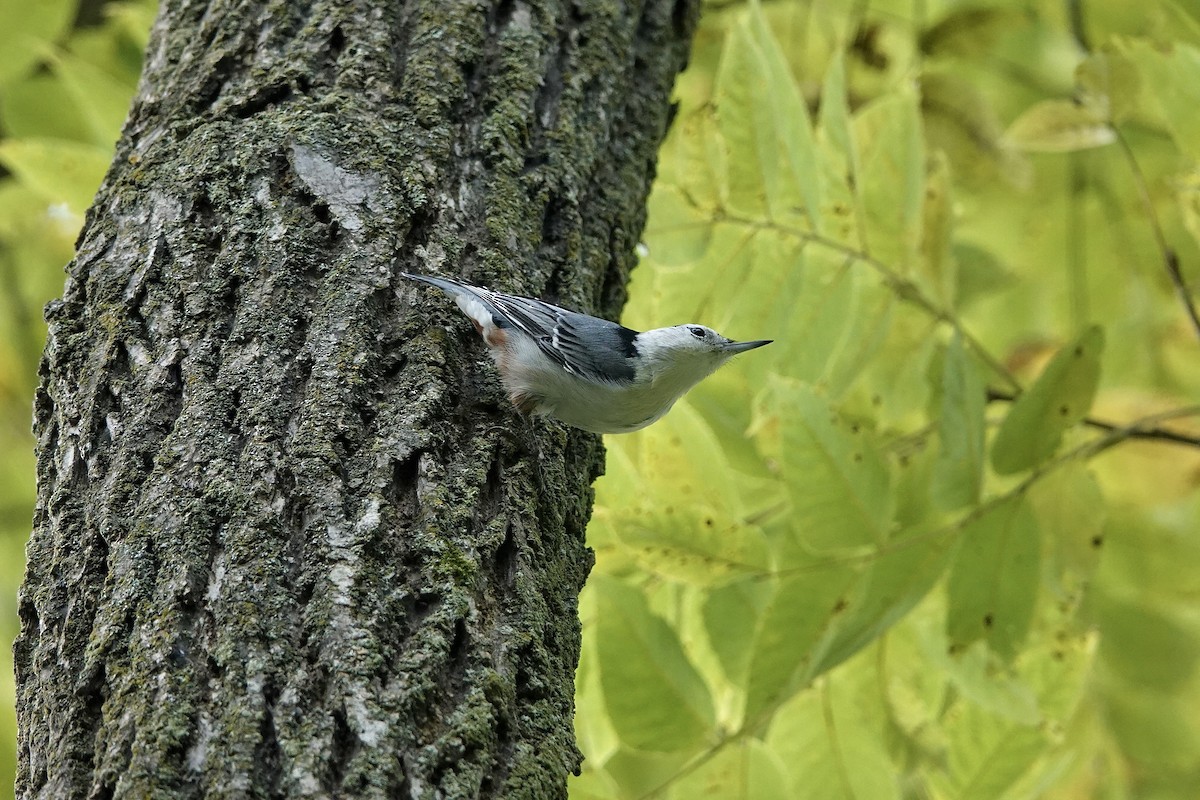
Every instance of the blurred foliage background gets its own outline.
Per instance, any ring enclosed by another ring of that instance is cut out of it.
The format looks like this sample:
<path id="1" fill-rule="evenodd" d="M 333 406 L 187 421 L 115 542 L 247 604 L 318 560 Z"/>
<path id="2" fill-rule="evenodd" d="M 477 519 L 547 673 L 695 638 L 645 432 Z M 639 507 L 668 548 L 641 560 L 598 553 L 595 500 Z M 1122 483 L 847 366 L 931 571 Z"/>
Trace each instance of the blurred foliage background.
<path id="1" fill-rule="evenodd" d="M 634 328 L 698 319 L 735 338 L 775 338 L 704 382 L 655 427 L 610 440 L 589 537 L 598 562 L 581 601 L 585 647 L 577 682 L 577 729 L 586 760 L 571 797 L 602 799 L 1200 798 L 1200 405 L 1200 322 L 1194 314 L 1200 274 L 1200 11 L 1196 2 L 1101 0 L 873 0 L 865 2 L 709 3 L 689 68 L 677 83 L 678 114 L 662 151 L 641 264 L 634 274 L 626 322 Z"/>
<path id="2" fill-rule="evenodd" d="M 1189 798 L 1200 796 L 1200 440 L 1200 323 L 1192 317 L 1200 268 L 1200 9 L 1195 2 L 1103 0 L 782 0 L 707 3 L 689 69 L 677 84 L 678 116 L 662 152 L 644 253 L 624 321 L 635 327 L 700 320 L 735 338 L 775 338 L 776 344 L 735 360 L 647 431 L 612 438 L 589 537 L 599 560 L 582 602 L 585 648 L 578 678 L 577 725 L 586 771 L 571 784 L 572 798 Z M 0 636 L 16 634 L 15 600 L 34 495 L 30 408 L 44 331 L 40 307 L 61 291 L 62 271 L 134 90 L 154 2 L 0 1 Z M 5 646 L 0 681 L 0 798 L 11 792 L 15 742 L 11 653 Z"/>

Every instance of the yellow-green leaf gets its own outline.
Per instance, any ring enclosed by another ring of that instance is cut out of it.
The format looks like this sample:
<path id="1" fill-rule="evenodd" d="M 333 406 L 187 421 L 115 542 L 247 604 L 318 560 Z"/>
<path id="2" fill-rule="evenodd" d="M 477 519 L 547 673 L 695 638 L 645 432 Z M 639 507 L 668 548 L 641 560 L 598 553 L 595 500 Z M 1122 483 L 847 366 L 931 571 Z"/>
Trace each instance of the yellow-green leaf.
<path id="1" fill-rule="evenodd" d="M 679 187 L 658 183 L 647 205 L 648 213 L 646 236 L 648 247 L 647 255 L 657 263 L 669 266 L 685 264 L 697 261 L 703 257 L 708 248 L 713 229 L 711 218 L 705 215 Z"/>
<path id="2" fill-rule="evenodd" d="M 877 732 L 878 723 L 863 717 L 864 698 L 859 686 L 841 678 L 842 672 L 805 691 L 780 709 L 767 734 L 766 741 L 783 760 L 789 771 L 789 797 L 796 800 L 900 800 L 900 772 L 889 757 L 884 738 Z"/>
<path id="3" fill-rule="evenodd" d="M 762 52 L 762 65 L 767 75 L 769 96 L 760 99 L 772 110 L 773 129 L 781 170 L 777 188 L 770 196 L 775 207 L 782 212 L 796 212 L 791 204 L 802 202 L 810 225 L 819 232 L 822 227 L 820 203 L 822 179 L 812 127 L 806 106 L 779 43 L 768 26 L 760 6 L 753 3 L 748 16 L 749 31 Z M 766 176 L 769 181 L 774 177 Z"/>
<path id="4" fill-rule="evenodd" d="M 651 612 L 641 592 L 614 579 L 595 574 L 589 584 L 596 594 L 596 645 L 606 708 L 620 739 L 632 747 L 652 751 L 675 751 L 695 747 L 713 735 L 714 713 L 708 690 L 696 669 L 689 661 L 673 629 Z"/>
<path id="5" fill-rule="evenodd" d="M 1005 138 L 1013 147 L 1028 152 L 1068 152 L 1104 146 L 1116 141 L 1116 135 L 1107 118 L 1107 107 L 1099 108 L 1092 104 L 1058 99 L 1037 102 L 1020 115 L 1010 126 L 1005 134 Z"/>
<path id="6" fill-rule="evenodd" d="M 1000 474 L 1012 474 L 1036 466 L 1056 452 L 1066 429 L 1084 419 L 1091 406 L 1100 378 L 1100 359 L 1104 345 L 1104 334 L 1100 326 L 1088 326 L 1075 341 L 1061 348 L 1033 385 L 1012 404 L 992 444 L 991 460 L 993 468 Z"/>
<path id="7" fill-rule="evenodd" d="M 758 218 L 771 218 L 771 211 L 768 201 L 769 188 L 765 184 L 765 175 L 777 176 L 776 153 L 767 132 L 771 125 L 768 108 L 760 101 L 767 93 L 767 79 L 761 65 L 761 55 L 745 27 L 737 24 L 730 32 L 722 58 L 713 97 L 720 134 L 727 147 L 724 202 L 735 212 Z"/>
<path id="8" fill-rule="evenodd" d="M 715 586 L 743 576 L 765 575 L 770 570 L 770 555 L 760 530 L 705 503 L 674 506 L 636 507 L 614 520 L 614 527 L 621 544 L 646 572 L 699 586 Z"/>
<path id="9" fill-rule="evenodd" d="M 746 579 L 718 587 L 707 593 L 704 601 L 703 614 L 705 630 L 710 646 L 717 656 L 727 680 L 737 685 L 745 685 L 745 678 L 752 654 L 760 616 L 773 596 L 773 585 L 767 581 Z"/>
<path id="10" fill-rule="evenodd" d="M 746 738 L 725 746 L 712 757 L 704 761 L 699 768 L 684 775 L 674 782 L 669 796 L 675 800 L 790 800 L 793 796 L 788 792 L 785 767 L 776 754 L 760 741 L 752 738 Z"/>
<path id="11" fill-rule="evenodd" d="M 797 540 L 815 552 L 845 550 L 882 543 L 890 532 L 895 505 L 890 472 L 867 432 L 855 423 L 843 420 L 827 402 L 801 384 L 786 390 L 781 383 L 781 433 L 783 440 L 783 476 L 789 487 L 793 510 L 793 524 Z"/>
<path id="12" fill-rule="evenodd" d="M 977 369 L 967 353 L 960 336 L 956 335 L 947 349 L 942 374 L 940 411 L 938 421 L 938 456 L 934 469 L 932 488 L 934 501 L 944 510 L 952 510 L 978 501 L 982 487 L 985 437 L 985 387 Z"/>
<path id="13" fill-rule="evenodd" d="M 960 545 L 951 569 L 948 586 L 947 631 L 953 647 L 960 650 L 978 639 L 985 639 L 990 649 L 1006 659 L 1014 658 L 1029 629 L 1038 593 L 1040 554 L 1040 540 L 1036 522 L 1022 495 L 994 505 L 965 526 L 959 535 Z"/>
<path id="14" fill-rule="evenodd" d="M 1076 580 L 1085 580 L 1091 577 L 1099 561 L 1107 514 L 1104 494 L 1086 463 L 1070 463 L 1044 476 L 1030 490 L 1030 505 L 1036 516 L 1039 528 L 1047 533 L 1047 558 L 1052 557 L 1055 563 L 1050 573 L 1055 576 L 1070 575 Z"/>
<path id="15" fill-rule="evenodd" d="M 815 649 L 833 618 L 845 603 L 844 597 L 852 588 L 859 570 L 842 562 L 831 562 L 826 565 L 814 564 L 811 570 L 799 571 L 780 581 L 762 613 L 747 672 L 745 714 L 751 724 L 761 714 L 808 684 L 815 675 Z"/>
<path id="16" fill-rule="evenodd" d="M 0 142 L 0 163 L 17 177 L 21 183 L 38 194 L 49 204 L 64 203 L 75 213 L 81 213 L 88 208 L 111 159 L 111 152 L 106 148 L 64 140 L 46 139 L 11 139 Z"/>
<path id="17" fill-rule="evenodd" d="M 77 4 L 76 0 L 38 0 L 34 3 L 21 0 L 0 0 L 0 19 L 3 23 L 0 27 L 0 87 L 17 77 L 34 65 L 41 57 L 47 44 L 57 39 L 75 16 Z"/>
<path id="18" fill-rule="evenodd" d="M 1193 159 L 1200 159 L 1200 48 L 1179 42 L 1168 48 L 1161 48 L 1141 38 L 1119 41 L 1120 51 L 1137 69 L 1141 78 L 1140 87 L 1157 109 L 1180 150 Z"/>
<path id="19" fill-rule="evenodd" d="M 927 529 L 918 529 L 885 545 L 860 574 L 852 587 L 835 607 L 835 612 L 828 632 L 811 669 L 813 676 L 827 672 L 876 640 L 923 599 L 944 571 L 952 551 L 952 538 Z"/>
<path id="20" fill-rule="evenodd" d="M 54 54 L 50 61 L 54 71 L 73 98 L 76 107 L 87 121 L 93 143 L 109 149 L 116 141 L 130 106 L 130 99 L 135 88 L 92 64 L 68 52 L 59 52 Z"/>
<path id="21" fill-rule="evenodd" d="M 921 221 L 927 164 L 915 90 L 895 91 L 865 106 L 854 117 L 853 139 L 858 151 L 858 168 L 855 178 L 867 229 L 866 234 L 872 255 L 894 265 L 902 271 L 915 260 L 920 245 Z"/>
<path id="22" fill-rule="evenodd" d="M 999 719 L 976 706 L 967 705 L 950 721 L 950 747 L 947 756 L 949 771 L 947 783 L 937 782 L 937 796 L 967 798 L 974 800 L 1001 800 L 1015 795 L 1010 790 L 1044 752 L 1047 745 L 1046 735 L 1037 728 Z"/>

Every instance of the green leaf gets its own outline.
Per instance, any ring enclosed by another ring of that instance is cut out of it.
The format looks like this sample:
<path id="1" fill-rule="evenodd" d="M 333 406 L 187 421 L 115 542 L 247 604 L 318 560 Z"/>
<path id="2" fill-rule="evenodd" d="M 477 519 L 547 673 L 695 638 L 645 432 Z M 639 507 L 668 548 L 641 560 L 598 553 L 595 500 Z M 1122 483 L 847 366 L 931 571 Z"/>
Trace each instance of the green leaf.
<path id="1" fill-rule="evenodd" d="M 810 123 L 805 105 L 777 42 L 756 6 L 730 32 L 722 57 L 713 97 L 720 134 L 728 148 L 728 157 L 724 159 L 726 199 L 729 209 L 757 218 L 782 219 L 804 213 L 813 227 L 819 225 L 819 176 Z"/>
<path id="2" fill-rule="evenodd" d="M 111 25 L 121 36 L 129 40 L 131 45 L 140 53 L 146 49 L 150 30 L 158 10 L 158 2 L 154 0 L 131 0 L 127 2 L 109 2 L 104 8 L 107 25 Z"/>
<path id="3" fill-rule="evenodd" d="M 1156 108 L 1179 149 L 1194 161 L 1200 160 L 1200 48 L 1179 42 L 1168 48 L 1160 48 L 1145 39 L 1118 39 L 1118 51 L 1136 67 L 1141 78 L 1140 89 Z"/>
<path id="4" fill-rule="evenodd" d="M 1010 796 L 1009 791 L 1043 752 L 1047 744 L 1045 736 L 1036 728 L 1005 722 L 975 706 L 965 705 L 950 726 L 949 785 L 941 784 L 942 796 L 968 798 L 972 800 L 999 800 Z"/>
<path id="5" fill-rule="evenodd" d="M 1017 278 L 1009 269 L 1005 267 L 995 254 L 983 248 L 962 242 L 956 242 L 951 249 L 958 266 L 957 273 L 958 279 L 956 307 L 965 307 L 980 299 L 994 297 L 1017 283 Z"/>
<path id="6" fill-rule="evenodd" d="M 1040 542 L 1036 522 L 1024 498 L 1020 496 L 1005 500 L 984 511 L 964 527 L 960 535 L 960 546 L 950 573 L 948 587 L 947 632 L 953 647 L 959 651 L 978 639 L 984 639 L 992 650 L 1008 660 L 1015 656 L 1029 630 L 1038 593 Z"/>
<path id="7" fill-rule="evenodd" d="M 821 90 L 820 114 L 817 126 L 817 137 L 822 195 L 822 215 L 825 235 L 837 241 L 853 246 L 864 246 L 860 240 L 861 222 L 859 215 L 860 202 L 854 188 L 860 171 L 847 97 L 845 65 L 840 53 L 832 58 L 827 66 Z"/>
<path id="8" fill-rule="evenodd" d="M 581 774 L 568 776 L 567 783 L 569 800 L 618 800 L 621 796 L 620 788 L 615 780 L 602 770 L 591 768 L 590 758 L 585 764 L 585 768 Z"/>
<path id="9" fill-rule="evenodd" d="M 1180 691 L 1197 673 L 1197 667 L 1200 662 L 1200 637 L 1195 624 L 1188 625 L 1133 599 L 1120 599 L 1101 592 L 1096 597 L 1097 618 L 1102 628 L 1100 655 L 1107 667 L 1128 684 L 1152 688 L 1156 692 L 1168 693 Z"/>
<path id="10" fill-rule="evenodd" d="M 584 621 L 582 635 L 582 646 L 578 665 L 575 674 L 575 705 L 574 728 L 576 739 L 581 750 L 587 754 L 591 765 L 602 763 L 618 749 L 620 742 L 608 716 L 604 703 L 604 696 L 600 681 L 596 647 L 596 593 L 586 586 L 580 595 L 579 616 Z"/>
<path id="11" fill-rule="evenodd" d="M 822 399 L 805 386 L 788 387 L 781 383 L 779 408 L 783 449 L 783 477 L 789 488 L 793 506 L 793 527 L 798 541 L 814 552 L 844 551 L 885 542 L 890 532 L 895 505 L 890 472 L 868 434 L 858 424 L 845 421 Z"/>
<path id="12" fill-rule="evenodd" d="M 900 772 L 884 748 L 884 740 L 863 713 L 863 708 L 870 702 L 850 680 L 841 680 L 839 673 L 796 697 L 779 711 L 768 732 L 767 742 L 783 760 L 789 771 L 789 798 L 802 800 L 898 800 Z"/>
<path id="13" fill-rule="evenodd" d="M 1008 149 L 1003 141 L 1003 127 L 993 103 L 983 87 L 957 69 L 941 68 L 931 65 L 921 75 L 921 112 L 928 150 L 944 152 L 953 166 L 956 179 L 977 182 L 1003 181 L 1020 185 L 1028 172 L 1025 157 Z"/>
<path id="14" fill-rule="evenodd" d="M 743 739 L 723 747 L 711 758 L 704 761 L 699 768 L 684 775 L 674 783 L 669 796 L 675 800 L 701 800 L 706 797 L 715 800 L 789 800 L 793 796 L 788 793 L 785 768 L 777 755 L 761 742 L 753 739 Z"/>
<path id="15" fill-rule="evenodd" d="M 747 579 L 720 586 L 707 593 L 703 608 L 703 616 L 706 635 L 710 646 L 717 656 L 727 680 L 736 685 L 744 686 L 752 655 L 761 615 L 773 597 L 773 585 L 767 581 Z"/>
<path id="16" fill-rule="evenodd" d="M 597 652 L 605 703 L 614 728 L 623 742 L 643 750 L 663 752 L 689 749 L 699 745 L 713 735 L 714 713 L 708 690 L 697 671 L 688 660 L 673 629 L 650 611 L 642 593 L 614 579 L 595 574 L 589 583 L 596 593 L 597 608 L 596 631 Z"/>
<path id="17" fill-rule="evenodd" d="M 823 82 L 821 93 L 821 104 L 818 128 L 823 144 L 839 156 L 844 165 L 857 175 L 856 154 L 846 93 L 845 63 L 839 54 L 830 59 Z"/>
<path id="18" fill-rule="evenodd" d="M 730 466 L 724 451 L 708 422 L 684 399 L 678 403 L 664 419 L 641 431 L 617 440 L 636 476 L 625 483 L 633 492 L 622 492 L 621 503 L 626 507 L 637 503 L 637 497 L 645 497 L 650 505 L 664 511 L 669 508 L 677 509 L 702 503 L 733 519 L 745 519 L 754 511 L 744 490 L 757 482 Z"/>
<path id="19" fill-rule="evenodd" d="M 812 126 L 805 103 L 781 48 L 766 22 L 761 6 L 753 4 L 747 17 L 749 32 L 762 53 L 762 67 L 766 73 L 769 95 L 761 100 L 771 109 L 776 146 L 779 150 L 780 174 L 777 190 L 768 194 L 778 214 L 794 213 L 793 203 L 802 202 L 810 226 L 819 233 L 822 229 L 821 202 L 821 175 Z M 775 176 L 763 176 L 770 182 Z"/>
<path id="20" fill-rule="evenodd" d="M 949 652 L 950 648 L 943 639 L 943 649 L 928 660 L 939 667 L 953 688 L 970 704 L 986 711 L 997 718 L 1027 726 L 1033 726 L 1041 721 L 1038 699 L 1030 686 L 1013 673 L 1003 661 L 981 641 L 972 645 L 965 651 Z"/>
<path id="21" fill-rule="evenodd" d="M 932 296 L 945 306 L 952 306 L 957 289 L 957 261 L 952 255 L 952 247 L 955 217 L 952 179 L 949 162 L 943 152 L 937 151 L 930 155 L 928 171 L 925 181 L 925 195 L 922 214 L 920 241 L 922 274 L 932 289 Z"/>
<path id="22" fill-rule="evenodd" d="M 689 757 L 688 753 L 676 752 L 665 753 L 638 750 L 623 746 L 603 764 L 604 772 L 619 786 L 619 793 L 615 796 L 623 800 L 643 797 L 660 790 L 676 778 Z"/>
<path id="23" fill-rule="evenodd" d="M 781 359 L 781 367 L 786 375 L 814 383 L 819 382 L 839 360 L 841 352 L 850 347 L 861 315 L 857 312 L 861 294 L 855 272 L 847 267 L 844 260 L 834 259 L 830 254 L 810 249 L 799 256 L 802 283 L 794 296 L 789 323 L 780 345 L 791 349 L 787 358 Z"/>
<path id="24" fill-rule="evenodd" d="M 882 313 L 887 321 L 877 347 L 871 346 L 872 355 L 863 361 L 861 374 L 853 378 L 845 397 L 839 399 L 846 410 L 873 420 L 877 430 L 901 430 L 924 423 L 929 404 L 931 388 L 928 376 L 930 365 L 940 354 L 935 324 L 930 320 L 899 307 L 889 296 Z"/>
<path id="25" fill-rule="evenodd" d="M 906 90 L 890 93 L 859 110 L 854 119 L 854 141 L 858 149 L 858 165 L 855 184 L 860 197 L 870 251 L 874 257 L 893 264 L 904 273 L 915 260 L 919 249 L 925 185 L 926 161 L 916 91 Z"/>
<path id="26" fill-rule="evenodd" d="M 715 586 L 746 575 L 765 575 L 770 569 L 770 555 L 761 531 L 706 503 L 675 506 L 636 507 L 616 519 L 614 526 L 621 543 L 646 572 L 699 586 Z"/>
<path id="27" fill-rule="evenodd" d="M 771 297 L 787 298 L 766 310 L 748 294 L 730 288 L 729 293 L 740 309 L 737 321 L 744 326 L 748 315 L 767 321 L 769 334 L 776 339 L 769 354 L 772 372 L 812 384 L 837 401 L 857 382 L 887 342 L 894 317 L 895 295 L 880 284 L 874 275 L 842 254 L 827 248 L 808 246 L 802 251 L 779 244 L 774 269 L 787 268 L 786 278 L 770 281 L 770 251 L 764 243 L 770 240 L 759 234 L 754 237 L 765 245 L 753 252 L 762 254 L 762 262 L 756 265 L 753 282 L 772 291 Z M 726 298 L 718 294 L 713 304 L 725 309 Z"/>
<path id="28" fill-rule="evenodd" d="M 1200 169 L 1193 169 L 1176 177 L 1176 199 L 1184 227 L 1192 237 L 1196 244 L 1200 246 Z"/>
<path id="29" fill-rule="evenodd" d="M 987 7 L 977 4 L 967 4 L 959 7 L 952 7 L 945 15 L 922 34 L 920 44 L 921 50 L 930 55 L 949 55 L 974 57 L 993 48 L 1002 37 L 1029 22 L 1019 8 Z"/>
<path id="30" fill-rule="evenodd" d="M 763 714 L 809 683 L 814 675 L 814 650 L 857 578 L 857 570 L 842 563 L 828 563 L 779 581 L 769 603 L 762 614 L 747 673 L 745 716 L 749 725 L 755 724 Z"/>
<path id="31" fill-rule="evenodd" d="M 37 63 L 43 55 L 47 43 L 57 40 L 75 17 L 77 4 L 76 0 L 40 0 L 31 3 L 18 0 L 0 0 L 0 18 L 4 23 L 0 28 L 0 87 L 23 74 Z"/>
<path id="32" fill-rule="evenodd" d="M 13 139 L 30 138 L 61 139 L 88 141 L 88 127 L 80 112 L 75 107 L 70 93 L 55 76 L 48 74 L 34 74 L 6 86 L 2 97 L 3 123 L 5 134 Z"/>
<path id="33" fill-rule="evenodd" d="M 726 154 L 712 107 L 703 107 L 691 112 L 680 115 L 664 143 L 660 171 L 656 185 L 663 184 L 674 187 L 681 195 L 684 203 L 694 209 L 694 213 L 708 220 L 724 209 L 724 182 Z"/>
<path id="34" fill-rule="evenodd" d="M 952 551 L 952 538 L 929 530 L 916 530 L 891 542 L 873 559 L 835 609 L 830 629 L 811 669 L 813 676 L 819 675 L 837 666 L 879 638 L 924 598 L 944 571 Z"/>
<path id="35" fill-rule="evenodd" d="M 725 162 L 724 205 L 735 212 L 755 218 L 772 218 L 768 199 L 771 189 L 765 184 L 768 173 L 775 179 L 778 175 L 770 111 L 760 99 L 767 96 L 767 77 L 763 69 L 761 55 L 745 26 L 737 25 L 731 30 L 722 57 L 713 96 L 719 130 L 728 152 Z"/>
<path id="36" fill-rule="evenodd" d="M 1116 133 L 1108 121 L 1107 108 L 1098 108 L 1092 104 L 1056 99 L 1037 102 L 1020 115 L 1010 126 L 1005 134 L 1006 140 L 1015 148 L 1028 152 L 1068 152 L 1104 146 L 1116 142 Z"/>
<path id="37" fill-rule="evenodd" d="M 0 142 L 0 163 L 15 175 L 21 183 L 38 194 L 48 203 L 64 203 L 74 212 L 81 213 L 88 208 L 112 158 L 110 149 L 63 140 L 41 139 L 10 139 Z"/>
<path id="38" fill-rule="evenodd" d="M 1100 378 L 1100 359 L 1104 345 L 1104 334 L 1100 326 L 1088 326 L 1075 341 L 1062 348 L 1050 362 L 1034 384 L 1014 402 L 999 429 L 992 445 L 991 459 L 993 468 L 1000 474 L 1011 474 L 1037 466 L 1056 451 L 1066 429 L 1082 420 L 1090 409 Z"/>
<path id="39" fill-rule="evenodd" d="M 127 115 L 135 86 L 126 83 L 90 63 L 70 53 L 60 52 L 53 55 L 49 61 L 54 71 L 73 98 L 75 105 L 87 122 L 93 143 L 110 149 L 116 140 Z"/>
<path id="40" fill-rule="evenodd" d="M 648 212 L 646 235 L 649 256 L 658 264 L 669 266 L 692 263 L 702 258 L 708 249 L 713 230 L 712 220 L 702 213 L 678 187 L 660 183 L 656 184 L 647 206 Z"/>
<path id="41" fill-rule="evenodd" d="M 1135 114 L 1141 99 L 1141 89 L 1137 71 L 1133 64 L 1109 44 L 1102 49 L 1091 54 L 1078 65 L 1075 75 L 1079 90 L 1090 108 L 1107 117 L 1111 124 L 1118 124 Z"/>
<path id="42" fill-rule="evenodd" d="M 978 502 L 982 488 L 985 438 L 985 387 L 977 369 L 968 354 L 959 335 L 955 335 L 946 351 L 941 383 L 941 403 L 938 425 L 939 448 L 931 487 L 935 503 L 946 511 Z"/>
<path id="43" fill-rule="evenodd" d="M 1030 505 L 1036 516 L 1038 527 L 1047 534 L 1048 554 L 1053 557 L 1054 576 L 1060 583 L 1066 574 L 1075 581 L 1088 580 L 1098 565 L 1107 515 L 1105 497 L 1091 470 L 1083 463 L 1071 463 L 1053 471 L 1038 480 L 1029 493 Z"/>

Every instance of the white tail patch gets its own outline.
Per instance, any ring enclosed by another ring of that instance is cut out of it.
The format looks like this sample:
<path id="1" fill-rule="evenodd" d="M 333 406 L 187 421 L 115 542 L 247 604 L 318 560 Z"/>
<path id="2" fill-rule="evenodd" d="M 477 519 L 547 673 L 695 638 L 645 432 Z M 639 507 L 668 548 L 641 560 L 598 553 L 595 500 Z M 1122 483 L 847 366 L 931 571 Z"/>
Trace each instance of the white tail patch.
<path id="1" fill-rule="evenodd" d="M 463 291 L 456 293 L 455 300 L 458 307 L 473 321 L 483 337 L 490 345 L 489 334 L 496 329 L 491 312 L 480 300 L 470 293 Z"/>

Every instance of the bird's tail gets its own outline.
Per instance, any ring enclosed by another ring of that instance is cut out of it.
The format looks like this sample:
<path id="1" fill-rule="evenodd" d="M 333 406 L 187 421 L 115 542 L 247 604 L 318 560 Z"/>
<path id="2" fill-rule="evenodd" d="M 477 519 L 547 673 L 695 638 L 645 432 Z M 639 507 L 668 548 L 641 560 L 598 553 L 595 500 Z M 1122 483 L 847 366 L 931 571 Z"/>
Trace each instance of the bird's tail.
<path id="1" fill-rule="evenodd" d="M 427 283 L 441 289 L 454 298 L 457 305 L 476 325 L 487 339 L 487 332 L 495 327 L 502 327 L 501 321 L 503 318 L 488 298 L 488 291 L 453 279 L 402 272 L 399 274 L 405 278 Z"/>
<path id="2" fill-rule="evenodd" d="M 456 297 L 464 292 L 468 292 L 473 294 L 477 294 L 478 290 L 477 288 L 453 279 L 404 272 L 400 272 L 400 275 L 405 278 L 422 282 L 438 287 L 452 296 Z"/>

